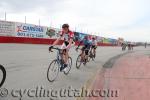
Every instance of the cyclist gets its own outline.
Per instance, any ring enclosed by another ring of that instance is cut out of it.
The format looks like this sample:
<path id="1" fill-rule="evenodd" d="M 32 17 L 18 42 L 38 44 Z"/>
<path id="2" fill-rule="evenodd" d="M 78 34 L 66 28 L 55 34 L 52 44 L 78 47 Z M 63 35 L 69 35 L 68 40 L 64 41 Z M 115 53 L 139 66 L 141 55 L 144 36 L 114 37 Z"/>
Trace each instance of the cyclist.
<path id="1" fill-rule="evenodd" d="M 122 51 L 125 51 L 127 46 L 127 43 L 126 42 L 122 42 L 121 47 L 122 47 Z"/>
<path id="2" fill-rule="evenodd" d="M 97 42 L 95 37 L 92 37 L 92 45 L 91 50 L 92 48 L 92 54 L 93 52 L 95 58 L 96 54 Z"/>
<path id="3" fill-rule="evenodd" d="M 73 39 L 74 35 L 74 33 L 73 32 L 69 30 L 69 25 L 67 24 L 63 24 L 62 27 L 62 32 L 60 32 L 60 37 L 54 42 L 52 46 L 49 47 L 49 51 L 51 51 L 52 48 L 59 43 L 59 40 L 60 42 L 63 37 L 63 43 L 61 47 L 62 51 L 63 51 L 62 56 L 63 62 L 64 60 L 64 64 L 65 65 L 61 66 L 60 71 L 62 71 L 68 66 L 67 62 L 69 57 L 69 53 L 68 55 L 69 51 L 70 47 L 71 49 L 72 43 L 74 43 Z"/>
<path id="4" fill-rule="evenodd" d="M 131 50 L 131 42 L 128 42 L 128 50 Z"/>
<path id="5" fill-rule="evenodd" d="M 81 44 L 83 44 L 83 46 L 81 50 L 82 51 L 81 54 L 81 61 L 85 62 L 83 61 L 88 58 L 87 57 L 88 54 L 92 44 L 89 38 L 87 37 L 89 36 L 85 36 L 83 40 L 81 40 L 77 48 L 76 47 L 76 52 L 78 50 Z M 85 54 L 86 56 L 84 56 Z M 86 57 L 86 58 L 85 59 L 85 57 Z"/>

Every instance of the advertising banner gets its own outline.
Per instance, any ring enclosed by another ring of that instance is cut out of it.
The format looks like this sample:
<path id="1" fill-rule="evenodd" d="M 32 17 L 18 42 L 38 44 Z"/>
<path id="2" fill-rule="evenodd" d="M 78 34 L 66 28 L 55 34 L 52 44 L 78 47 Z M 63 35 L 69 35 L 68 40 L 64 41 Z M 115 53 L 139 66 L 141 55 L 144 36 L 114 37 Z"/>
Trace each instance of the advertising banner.
<path id="1" fill-rule="evenodd" d="M 75 41 L 79 41 L 79 32 L 74 32 L 75 40 Z"/>
<path id="2" fill-rule="evenodd" d="M 103 43 L 103 37 L 97 36 L 97 42 L 99 43 Z"/>
<path id="3" fill-rule="evenodd" d="M 22 23 L 16 23 L 15 28 L 16 37 L 23 37 L 38 38 L 45 38 L 46 36 L 46 34 L 47 28 L 42 26 L 35 25 Z"/>
<path id="4" fill-rule="evenodd" d="M 108 38 L 103 38 L 103 43 L 109 43 Z"/>
<path id="5" fill-rule="evenodd" d="M 109 43 L 113 44 L 117 44 L 117 40 L 115 39 L 113 39 L 109 38 L 108 41 L 109 39 Z"/>
<path id="6" fill-rule="evenodd" d="M 79 41 L 83 39 L 84 39 L 85 36 L 87 36 L 87 34 L 81 33 L 79 33 Z"/>
<path id="7" fill-rule="evenodd" d="M 15 34 L 14 35 L 15 31 L 15 23 L 11 22 L 4 21 L 0 21 L 0 36 L 14 36 Z"/>
<path id="8" fill-rule="evenodd" d="M 56 28 L 48 27 L 46 33 L 46 37 L 44 38 L 50 38 L 55 39 L 59 37 L 60 35 L 61 30 Z"/>

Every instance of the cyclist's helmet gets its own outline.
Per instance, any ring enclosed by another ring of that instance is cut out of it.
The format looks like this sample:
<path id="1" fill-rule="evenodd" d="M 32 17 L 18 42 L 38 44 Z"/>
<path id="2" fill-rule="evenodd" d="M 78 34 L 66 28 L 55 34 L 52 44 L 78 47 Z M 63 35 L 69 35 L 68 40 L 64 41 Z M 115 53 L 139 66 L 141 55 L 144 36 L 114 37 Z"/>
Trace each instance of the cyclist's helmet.
<path id="1" fill-rule="evenodd" d="M 69 28 L 69 25 L 68 24 L 64 24 L 63 23 L 62 28 Z"/>

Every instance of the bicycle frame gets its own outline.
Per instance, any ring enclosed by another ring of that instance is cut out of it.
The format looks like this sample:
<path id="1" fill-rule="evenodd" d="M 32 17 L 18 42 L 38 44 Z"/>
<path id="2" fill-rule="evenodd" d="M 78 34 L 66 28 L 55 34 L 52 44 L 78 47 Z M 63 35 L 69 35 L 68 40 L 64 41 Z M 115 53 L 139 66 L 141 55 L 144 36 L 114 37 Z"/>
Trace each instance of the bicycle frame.
<path id="1" fill-rule="evenodd" d="M 58 48 L 52 48 L 57 50 L 56 59 L 57 63 L 59 66 L 60 68 L 61 66 L 62 53 L 61 52 L 62 50 Z"/>
<path id="2" fill-rule="evenodd" d="M 94 57 L 92 50 L 92 48 L 88 49 L 87 48 L 85 49 L 84 50 L 83 54 L 84 58 L 87 57 L 89 57 L 93 59 L 93 55 Z M 88 55 L 85 54 L 86 50 L 88 50 Z M 82 51 L 81 47 L 80 50 Z"/>

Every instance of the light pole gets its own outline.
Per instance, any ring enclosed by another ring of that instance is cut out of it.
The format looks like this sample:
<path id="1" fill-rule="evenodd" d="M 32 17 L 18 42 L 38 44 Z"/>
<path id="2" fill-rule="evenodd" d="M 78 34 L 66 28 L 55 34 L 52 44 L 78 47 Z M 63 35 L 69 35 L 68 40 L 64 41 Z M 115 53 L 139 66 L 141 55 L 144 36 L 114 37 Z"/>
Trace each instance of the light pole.
<path id="1" fill-rule="evenodd" d="M 5 11 L 5 22 L 7 19 L 7 15 Z"/>
<path id="2" fill-rule="evenodd" d="M 40 25 L 41 23 L 39 18 L 39 20 L 39 27 Z"/>
<path id="3" fill-rule="evenodd" d="M 26 15 L 25 17 L 25 25 L 26 23 Z"/>

